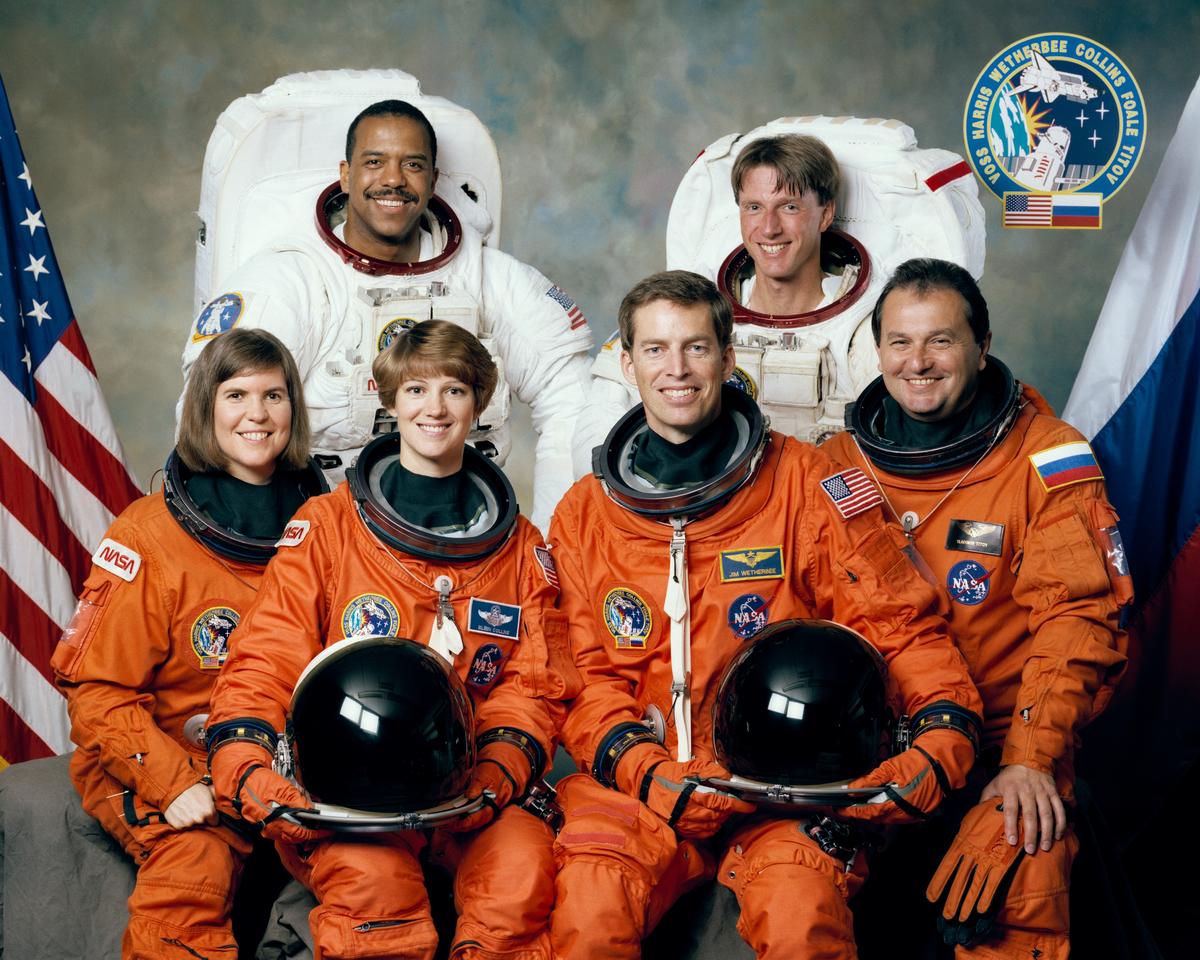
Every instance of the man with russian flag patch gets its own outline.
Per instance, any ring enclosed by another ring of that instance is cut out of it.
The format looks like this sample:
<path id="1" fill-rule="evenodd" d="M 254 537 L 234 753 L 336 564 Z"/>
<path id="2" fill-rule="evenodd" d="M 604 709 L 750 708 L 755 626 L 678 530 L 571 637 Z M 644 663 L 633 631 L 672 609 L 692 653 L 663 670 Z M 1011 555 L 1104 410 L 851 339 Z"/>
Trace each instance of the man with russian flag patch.
<path id="1" fill-rule="evenodd" d="M 1073 757 L 1079 731 L 1105 707 L 1125 663 L 1126 638 L 1118 625 L 1120 610 L 1132 597 L 1124 553 L 1099 467 L 1087 442 L 1069 425 L 1053 416 L 1047 402 L 991 355 L 987 305 L 969 272 L 947 261 L 920 259 L 902 263 L 881 293 L 872 320 L 882 376 L 867 387 L 847 416 L 848 432 L 831 439 L 824 450 L 877 480 L 886 507 L 905 529 L 944 592 L 951 627 L 984 701 L 984 738 L 980 760 L 937 837 L 921 836 L 915 845 L 932 855 L 928 896 L 940 909 L 939 927 L 963 957 L 981 955 L 966 946 L 975 943 L 987 957 L 1066 957 L 1069 946 L 1068 883 L 1077 842 L 1068 822 L 1074 783 Z M 904 868 L 911 874 L 914 851 L 905 851 Z"/>

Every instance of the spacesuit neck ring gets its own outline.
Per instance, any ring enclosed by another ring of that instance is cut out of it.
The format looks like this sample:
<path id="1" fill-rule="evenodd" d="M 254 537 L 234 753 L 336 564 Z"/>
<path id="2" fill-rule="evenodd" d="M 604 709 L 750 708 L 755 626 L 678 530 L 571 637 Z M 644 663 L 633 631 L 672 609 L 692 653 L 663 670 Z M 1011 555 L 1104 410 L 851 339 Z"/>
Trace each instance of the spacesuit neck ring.
<path id="1" fill-rule="evenodd" d="M 372 276 L 409 276 L 427 274 L 439 269 L 452 259 L 461 247 L 463 236 L 462 223 L 449 204 L 435 194 L 430 199 L 426 214 L 435 218 L 446 233 L 446 244 L 438 255 L 426 261 L 396 262 L 380 260 L 357 251 L 334 233 L 332 218 L 344 210 L 347 198 L 338 181 L 334 181 L 318 197 L 315 210 L 316 227 L 319 235 L 341 260 L 359 272 Z"/>
<path id="2" fill-rule="evenodd" d="M 465 445 L 462 469 L 483 495 L 491 522 L 485 531 L 471 536 L 454 537 L 441 534 L 407 521 L 387 503 L 380 486 L 382 475 L 390 464 L 398 460 L 401 440 L 398 432 L 379 436 L 365 447 L 347 473 L 350 492 L 360 515 L 370 531 L 389 546 L 414 556 L 435 561 L 464 562 L 480 559 L 493 553 L 505 543 L 514 531 L 519 507 L 511 484 L 499 467 L 469 444 Z"/>
<path id="3" fill-rule="evenodd" d="M 593 470 L 608 496 L 622 507 L 642 516 L 658 519 L 695 516 L 708 511 L 727 500 L 752 479 L 760 464 L 770 438 L 767 422 L 755 401 L 742 391 L 728 385 L 722 385 L 722 409 L 731 415 L 739 432 L 739 443 L 733 458 L 719 474 L 688 487 L 666 490 L 647 489 L 635 481 L 630 469 L 635 440 L 649 430 L 643 405 L 637 405 L 619 419 L 603 443 L 593 450 Z"/>

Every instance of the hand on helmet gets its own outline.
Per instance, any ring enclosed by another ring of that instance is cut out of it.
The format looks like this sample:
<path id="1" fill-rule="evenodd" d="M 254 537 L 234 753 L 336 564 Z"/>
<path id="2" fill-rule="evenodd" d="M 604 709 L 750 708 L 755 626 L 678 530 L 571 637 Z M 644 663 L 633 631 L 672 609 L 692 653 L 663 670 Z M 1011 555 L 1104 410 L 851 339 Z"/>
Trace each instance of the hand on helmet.
<path id="1" fill-rule="evenodd" d="M 882 800 L 841 807 L 836 811 L 838 816 L 884 823 L 909 823 L 927 818 L 943 800 L 947 790 L 961 788 L 974 759 L 974 745 L 968 737 L 956 730 L 934 729 L 923 735 L 907 750 L 885 761 L 868 774 L 851 782 L 851 788 L 880 786 L 887 798 Z"/>
<path id="2" fill-rule="evenodd" d="M 308 829 L 275 814 L 277 807 L 309 808 L 313 805 L 302 789 L 273 771 L 271 754 L 264 747 L 248 742 L 232 742 L 223 745 L 210 756 L 210 765 L 218 807 L 262 828 L 263 835 L 274 840 L 295 844 L 306 843 L 329 835 L 329 831 Z"/>
<path id="3" fill-rule="evenodd" d="M 510 743 L 492 742 L 482 748 L 466 789 L 466 798 L 471 799 L 484 797 L 484 805 L 481 810 L 448 823 L 445 828 L 452 832 L 467 832 L 481 828 L 494 820 L 513 797 L 523 794 L 530 777 L 529 762 L 523 751 Z"/>
<path id="4" fill-rule="evenodd" d="M 694 760 L 682 762 L 668 760 L 665 750 L 655 744 L 647 744 L 634 749 L 617 768 L 618 785 L 626 792 L 636 796 L 672 826 L 680 836 L 692 839 L 703 839 L 715 835 L 732 815 L 754 813 L 755 805 L 699 783 L 705 779 L 727 779 L 730 773 L 716 761 Z"/>

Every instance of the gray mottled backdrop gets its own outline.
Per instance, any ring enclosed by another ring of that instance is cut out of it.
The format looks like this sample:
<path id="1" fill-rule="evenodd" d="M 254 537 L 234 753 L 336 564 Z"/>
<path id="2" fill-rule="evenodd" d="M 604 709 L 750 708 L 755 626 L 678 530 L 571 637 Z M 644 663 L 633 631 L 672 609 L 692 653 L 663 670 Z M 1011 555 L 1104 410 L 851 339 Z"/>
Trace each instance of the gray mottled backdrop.
<path id="1" fill-rule="evenodd" d="M 505 174 L 504 247 L 559 282 L 579 300 L 600 339 L 613 329 L 618 299 L 633 281 L 664 265 L 663 238 L 669 202 L 679 178 L 700 149 L 719 136 L 781 116 L 817 113 L 899 117 L 913 126 L 922 144 L 962 151 L 962 114 L 968 91 L 987 59 L 1013 40 L 1042 31 L 1084 34 L 1112 48 L 1135 74 L 1148 106 L 1148 146 L 1130 184 L 1105 206 L 1103 232 L 1002 231 L 996 199 L 985 195 L 989 236 L 984 290 L 993 307 L 996 352 L 1062 408 L 1118 259 L 1194 81 L 1200 6 L 1193 2 L 1114 4 L 1060 0 L 1054 3 L 847 2 L 601 2 L 345 2 L 298 0 L 189 3 L 160 0 L 40 3 L 0 0 L 0 64 L 22 141 L 74 306 L 131 463 L 144 486 L 169 449 L 180 382 L 178 359 L 190 321 L 195 217 L 203 152 L 216 117 L 231 101 L 293 71 L 400 66 L 420 78 L 424 90 L 469 106 L 491 128 Z"/>

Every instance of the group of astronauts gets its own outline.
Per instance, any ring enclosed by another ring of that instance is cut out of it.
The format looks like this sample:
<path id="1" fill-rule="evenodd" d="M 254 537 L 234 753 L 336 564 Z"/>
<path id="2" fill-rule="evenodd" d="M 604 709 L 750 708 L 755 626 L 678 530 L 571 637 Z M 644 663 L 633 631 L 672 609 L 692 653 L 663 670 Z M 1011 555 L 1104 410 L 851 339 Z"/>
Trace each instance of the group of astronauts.
<path id="1" fill-rule="evenodd" d="M 355 119 L 318 234 L 245 262 L 197 317 L 185 354 L 179 436 L 160 491 L 132 505 L 110 528 L 54 660 L 77 742 L 71 773 L 87 808 L 137 861 L 125 957 L 232 956 L 231 896 L 255 834 L 273 840 L 284 864 L 317 898 L 310 920 L 316 957 L 433 957 L 438 945 L 424 873 L 433 864 L 453 871 L 457 915 L 452 958 L 640 957 L 642 942 L 680 895 L 715 878 L 737 895 L 740 933 L 759 957 L 856 957 L 850 901 L 891 838 L 909 832 L 932 859 L 913 865 L 907 880 L 937 907 L 943 937 L 964 957 L 1067 957 L 1074 754 L 1080 730 L 1105 706 L 1126 660 L 1120 612 L 1132 598 L 1114 514 L 1089 445 L 991 353 L 988 307 L 969 271 L 944 259 L 905 260 L 849 324 L 841 308 L 861 297 L 866 264 L 832 251 L 839 165 L 821 139 L 789 133 L 745 145 L 731 169 L 743 245 L 714 281 L 683 269 L 657 273 L 635 284 L 620 303 L 618 332 L 591 366 L 589 328 L 569 296 L 535 270 L 490 247 L 436 195 L 436 131 L 417 107 L 392 99 L 370 105 Z M 340 640 L 368 634 L 416 639 L 453 668 L 473 703 L 477 757 L 466 791 L 476 809 L 435 829 L 344 834 L 284 814 L 311 804 L 302 787 L 272 766 L 304 668 Z M 911 740 L 849 786 L 880 788 L 871 801 L 793 814 L 704 784 L 730 776 L 713 752 L 713 704 L 724 667 L 767 622 L 828 619 L 858 632 L 883 656 L 895 711 L 908 717 Z M 537 439 L 532 520 L 518 515 L 504 475 L 509 390 L 531 406 Z M 420 283 L 450 306 L 426 319 L 386 322 L 386 294 Z M 580 771 L 559 781 L 554 823 L 525 808 L 560 745 Z M 834 367 L 807 376 L 762 360 L 817 335 Z M 795 386 L 838 400 L 805 420 L 786 392 Z M 829 417 L 854 397 L 841 432 Z M 474 308 L 453 312 L 466 290 Z"/>

